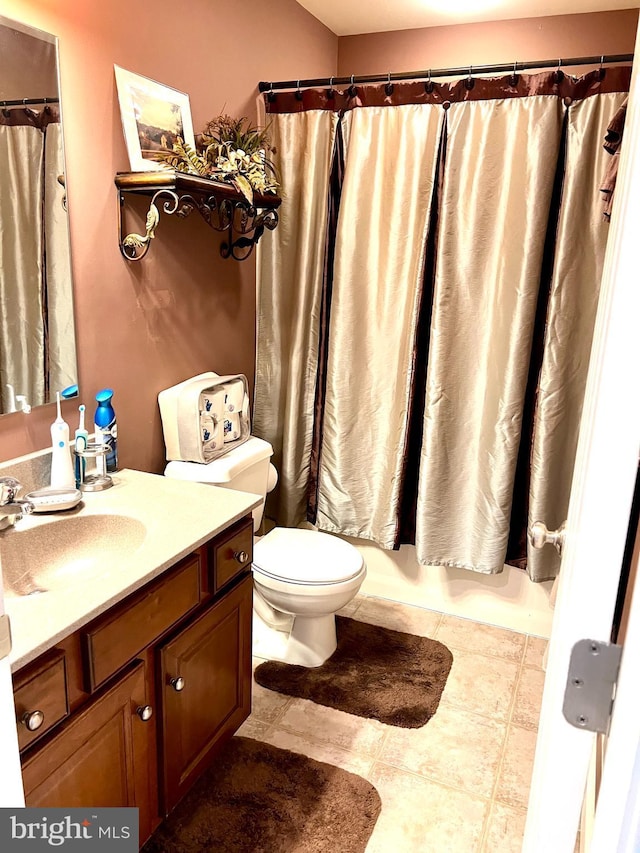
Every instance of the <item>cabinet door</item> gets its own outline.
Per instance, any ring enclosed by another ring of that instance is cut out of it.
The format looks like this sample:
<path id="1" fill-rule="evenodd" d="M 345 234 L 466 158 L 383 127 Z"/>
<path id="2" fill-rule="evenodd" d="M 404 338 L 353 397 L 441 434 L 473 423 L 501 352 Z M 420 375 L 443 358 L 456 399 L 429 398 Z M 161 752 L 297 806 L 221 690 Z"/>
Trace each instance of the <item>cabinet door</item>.
<path id="1" fill-rule="evenodd" d="M 162 696 L 162 752 L 164 807 L 165 815 L 169 812 L 194 781 L 208 766 L 216 751 L 237 729 L 250 713 L 251 701 L 251 649 L 252 579 L 248 576 L 160 649 L 160 681 Z"/>
<path id="2" fill-rule="evenodd" d="M 50 740 L 34 750 L 22 763 L 26 805 L 36 807 L 102 807 L 127 806 L 140 808 L 140 838 L 148 836 L 151 819 L 151 796 L 148 770 L 149 754 L 154 747 L 154 726 L 152 721 L 143 722 L 137 711 L 145 705 L 145 688 L 144 665 L 140 662 L 129 673 L 60 729 Z"/>

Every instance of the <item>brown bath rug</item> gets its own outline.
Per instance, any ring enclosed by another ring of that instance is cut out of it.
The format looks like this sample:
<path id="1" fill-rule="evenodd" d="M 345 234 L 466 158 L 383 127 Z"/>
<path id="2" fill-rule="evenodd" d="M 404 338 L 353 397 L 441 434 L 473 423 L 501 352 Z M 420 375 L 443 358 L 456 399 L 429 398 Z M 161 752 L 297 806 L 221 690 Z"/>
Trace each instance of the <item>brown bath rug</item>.
<path id="1" fill-rule="evenodd" d="M 143 853 L 364 853 L 381 808 L 380 798 L 375 788 L 363 778 L 331 765 L 251 739 L 236 736 L 229 741 L 211 768 L 176 807 L 143 848 Z"/>
<path id="2" fill-rule="evenodd" d="M 415 729 L 426 724 L 436 711 L 453 661 L 453 656 L 447 647 L 435 640 L 384 628 L 345 617 L 336 616 L 338 646 L 333 655 L 320 667 L 309 668 L 269 660 L 255 668 L 256 682 L 269 689 L 340 710 L 354 715 L 376 719 L 386 724 Z"/>

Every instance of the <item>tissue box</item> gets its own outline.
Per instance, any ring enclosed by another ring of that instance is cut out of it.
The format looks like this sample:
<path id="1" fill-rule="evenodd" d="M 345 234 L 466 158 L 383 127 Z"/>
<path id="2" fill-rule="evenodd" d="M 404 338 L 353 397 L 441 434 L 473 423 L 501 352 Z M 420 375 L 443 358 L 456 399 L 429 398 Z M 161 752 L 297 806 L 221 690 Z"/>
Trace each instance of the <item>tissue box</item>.
<path id="1" fill-rule="evenodd" d="M 158 400 L 161 414 L 167 461 L 186 461 L 207 463 L 239 446 L 250 437 L 250 427 L 248 385 L 246 378 L 243 374 L 220 376 L 212 371 L 191 378 L 159 393 Z M 224 429 L 230 413 L 227 409 L 227 400 L 231 401 L 234 410 L 232 431 Z"/>

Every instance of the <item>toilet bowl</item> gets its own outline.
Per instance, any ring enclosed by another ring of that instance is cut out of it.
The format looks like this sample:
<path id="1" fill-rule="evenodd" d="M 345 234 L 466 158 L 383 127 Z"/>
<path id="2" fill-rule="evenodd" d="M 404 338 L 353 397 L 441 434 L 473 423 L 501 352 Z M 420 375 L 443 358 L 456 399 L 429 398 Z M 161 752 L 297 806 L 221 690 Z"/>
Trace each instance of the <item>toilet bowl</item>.
<path id="1" fill-rule="evenodd" d="M 255 544 L 252 569 L 254 580 L 254 628 L 255 634 L 254 653 L 258 656 L 310 667 L 320 666 L 337 649 L 335 613 L 347 604 L 358 592 L 366 575 L 366 568 L 361 555 L 353 546 L 334 536 L 316 531 L 276 527 Z M 290 618 L 283 620 L 283 613 Z"/>
<path id="2" fill-rule="evenodd" d="M 335 613 L 344 606 L 356 595 L 366 576 L 366 568 L 361 554 L 355 547 L 333 535 L 312 530 L 277 527 L 255 541 L 252 569 L 254 581 L 254 655 L 309 667 L 320 666 L 336 649 Z M 267 442 L 252 436 L 244 444 L 211 463 L 172 461 L 166 466 L 165 475 L 169 477 L 200 482 L 261 495 L 264 502 L 253 512 L 255 533 L 261 524 L 266 493 L 276 485 L 277 475 L 270 461 L 273 450 Z"/>

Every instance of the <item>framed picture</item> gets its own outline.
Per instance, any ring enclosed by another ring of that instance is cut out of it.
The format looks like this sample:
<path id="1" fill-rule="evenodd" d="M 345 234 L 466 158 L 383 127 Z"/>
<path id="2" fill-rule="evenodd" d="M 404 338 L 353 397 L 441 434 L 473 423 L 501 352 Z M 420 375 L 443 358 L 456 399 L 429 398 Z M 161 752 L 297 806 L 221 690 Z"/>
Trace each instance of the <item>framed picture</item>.
<path id="1" fill-rule="evenodd" d="M 164 150 L 171 151 L 177 136 L 195 149 L 195 142 L 188 95 L 114 65 L 123 128 L 132 172 L 163 170 L 162 164 L 152 159 L 156 152 Z"/>

